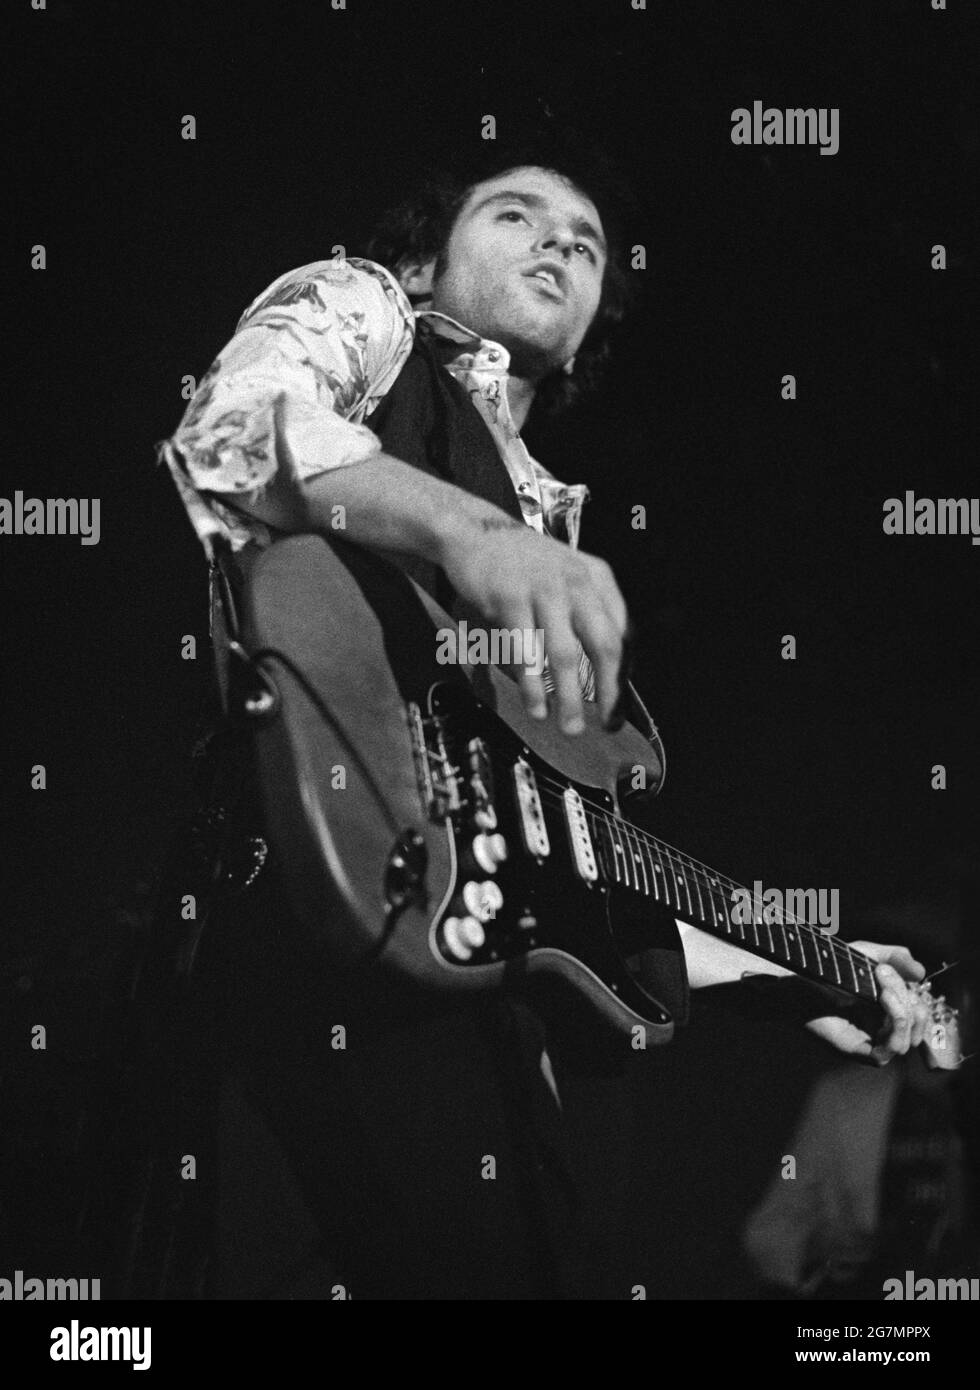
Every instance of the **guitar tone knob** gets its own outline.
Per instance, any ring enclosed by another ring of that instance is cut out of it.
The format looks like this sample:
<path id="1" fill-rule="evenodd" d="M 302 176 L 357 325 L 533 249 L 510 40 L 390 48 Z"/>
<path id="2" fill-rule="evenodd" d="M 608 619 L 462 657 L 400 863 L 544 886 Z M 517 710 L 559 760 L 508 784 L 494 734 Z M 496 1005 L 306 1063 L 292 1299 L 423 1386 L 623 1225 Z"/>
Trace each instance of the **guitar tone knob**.
<path id="1" fill-rule="evenodd" d="M 485 943 L 485 933 L 481 922 L 474 916 L 466 916 L 459 920 L 458 932 L 460 937 L 471 950 L 480 948 Z"/>
<path id="2" fill-rule="evenodd" d="M 504 899 L 503 894 L 498 884 L 491 881 L 483 883 L 484 900 L 489 903 L 489 907 L 491 915 L 495 915 L 503 905 Z"/>
<path id="3" fill-rule="evenodd" d="M 499 833 L 490 834 L 482 833 L 475 836 L 472 845 L 472 852 L 476 861 L 483 870 L 488 873 L 495 873 L 498 865 L 507 858 L 508 852 L 506 841 L 503 835 Z"/>
<path id="4" fill-rule="evenodd" d="M 469 882 L 464 886 L 462 897 L 468 913 L 482 923 L 494 917 L 503 904 L 503 895 L 497 884 L 491 881 L 481 883 Z"/>
<path id="5" fill-rule="evenodd" d="M 442 940 L 448 954 L 454 959 L 460 961 L 466 961 L 471 957 L 473 948 L 467 940 L 462 924 L 473 919 L 450 917 L 444 921 L 442 928 Z"/>

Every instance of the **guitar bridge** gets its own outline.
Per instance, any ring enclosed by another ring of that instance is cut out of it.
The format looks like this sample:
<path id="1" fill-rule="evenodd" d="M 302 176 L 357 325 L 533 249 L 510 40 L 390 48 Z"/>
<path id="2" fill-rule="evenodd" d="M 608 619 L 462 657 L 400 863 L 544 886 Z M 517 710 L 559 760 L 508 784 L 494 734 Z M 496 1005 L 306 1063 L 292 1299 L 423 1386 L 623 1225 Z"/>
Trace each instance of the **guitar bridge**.
<path id="1" fill-rule="evenodd" d="M 434 822 L 443 822 L 458 814 L 462 807 L 459 780 L 461 770 L 452 763 L 446 744 L 443 722 L 438 716 L 424 717 L 418 703 L 408 702 L 407 712 L 415 769 L 425 816 Z"/>

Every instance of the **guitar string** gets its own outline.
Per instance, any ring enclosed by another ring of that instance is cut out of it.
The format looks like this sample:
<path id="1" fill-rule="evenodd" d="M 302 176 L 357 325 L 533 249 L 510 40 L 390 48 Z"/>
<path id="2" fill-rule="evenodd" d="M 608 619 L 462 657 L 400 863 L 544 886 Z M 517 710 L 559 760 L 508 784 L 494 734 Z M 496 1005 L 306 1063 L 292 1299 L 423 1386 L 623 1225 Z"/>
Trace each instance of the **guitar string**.
<path id="1" fill-rule="evenodd" d="M 858 973 L 853 964 L 855 957 L 867 971 L 867 979 L 873 990 L 873 1002 L 880 1002 L 880 988 L 871 968 L 875 963 L 872 959 L 843 942 L 834 942 L 831 938 L 828 943 L 833 948 L 840 948 L 844 951 L 846 959 L 851 963 L 855 981 L 855 990 L 860 998 L 860 987 L 857 982 Z M 954 1020 L 958 1015 L 958 1011 L 945 1004 L 943 1000 L 937 1000 L 932 997 L 928 987 L 928 981 L 920 982 L 904 981 L 909 989 L 921 991 L 925 986 L 925 992 L 929 997 L 930 1015 L 934 1021 L 943 1014 L 950 1013 Z M 670 849 L 664 842 L 660 842 L 646 832 L 621 818 L 612 815 L 603 807 L 583 799 L 583 804 L 588 804 L 599 812 L 607 823 L 611 821 L 619 824 L 626 825 L 646 841 L 654 843 L 663 843 L 665 848 Z M 546 787 L 545 793 L 552 805 L 564 807 L 563 798 Z M 806 923 L 793 922 L 787 925 L 796 925 L 814 934 L 814 929 Z M 960 1057 L 952 1070 L 958 1070 L 970 1057 Z M 549 783 L 555 787 L 562 785 L 549 778 L 541 778 L 542 782 Z M 691 867 L 702 862 L 691 859 Z M 678 893 L 678 910 L 683 912 Z M 705 865 L 700 865 L 709 872 L 713 872 Z M 727 878 L 727 875 L 717 875 L 718 878 Z M 852 991 L 838 982 L 842 988 Z M 782 925 L 777 923 L 768 925 Z M 751 950 L 751 943 L 747 948 Z M 948 1023 L 950 1019 L 943 1019 Z M 682 854 L 681 850 L 676 853 Z"/>
<path id="2" fill-rule="evenodd" d="M 860 970 L 864 970 L 877 998 L 879 987 L 872 968 L 874 961 L 844 942 L 822 934 L 809 924 L 792 918 L 783 921 L 741 924 L 741 925 L 790 926 L 808 934 L 812 945 L 819 955 L 820 944 L 830 949 L 839 965 L 842 954 L 854 977 L 856 988 Z M 695 869 L 695 880 L 698 867 L 711 879 L 724 881 L 747 894 L 749 890 L 737 884 L 727 875 L 717 874 L 706 865 L 622 818 L 611 813 L 604 807 L 586 798 L 582 798 L 583 806 L 591 808 L 607 825 L 625 827 L 649 847 L 661 847 L 667 851 L 667 858 L 681 867 Z M 564 806 L 562 784 L 549 777 L 535 775 L 535 780 L 539 781 L 546 795 L 553 799 L 553 804 Z M 683 911 L 679 892 L 675 889 L 678 900 L 678 910 Z M 710 894 L 710 887 L 706 882 L 705 887 Z"/>
<path id="3" fill-rule="evenodd" d="M 747 894 L 749 890 L 738 884 L 730 876 L 716 872 L 703 862 L 662 840 L 579 793 L 583 807 L 589 808 L 607 826 L 624 828 L 652 850 L 666 850 L 668 862 L 693 870 L 696 885 L 699 869 L 709 882 L 705 882 L 705 889 L 710 893 L 710 881 L 722 881 Z M 850 968 L 855 981 L 855 989 L 860 990 L 859 977 L 863 971 L 877 1003 L 880 993 L 880 988 L 873 969 L 875 961 L 847 943 L 821 933 L 808 923 L 801 921 L 779 909 L 783 919 L 772 922 L 750 923 L 736 925 L 795 927 L 802 934 L 806 931 L 819 958 L 821 944 L 830 949 L 840 974 L 840 963 L 842 958 Z M 564 809 L 564 792 L 570 788 L 550 776 L 535 772 L 535 780 L 553 800 L 553 804 Z M 683 911 L 680 902 L 680 894 L 675 885 L 679 911 Z M 693 908 L 688 891 L 689 904 Z"/>
<path id="4" fill-rule="evenodd" d="M 879 1002 L 880 988 L 872 968 L 875 963 L 872 958 L 868 957 L 845 942 L 817 936 L 817 930 L 808 924 L 795 919 L 789 922 L 777 923 L 752 923 L 739 925 L 788 925 L 795 926 L 810 933 L 817 940 L 823 940 L 825 945 L 829 945 L 836 955 L 838 950 L 842 950 L 845 958 L 851 966 L 855 982 L 855 988 L 860 998 L 858 979 L 858 971 L 854 963 L 856 960 L 867 973 L 867 982 L 872 986 L 874 1002 Z M 613 815 L 605 808 L 582 797 L 583 805 L 588 806 L 600 814 L 606 823 L 613 823 L 626 826 L 646 842 L 662 846 L 670 851 L 671 847 L 633 824 Z M 544 794 L 553 806 L 564 808 L 564 798 L 551 789 L 562 786 L 553 779 L 542 776 L 541 781 L 544 786 Z M 709 867 L 689 856 L 684 856 L 690 859 L 690 867 L 699 866 L 716 879 L 723 879 L 737 887 L 727 875 L 720 874 L 716 875 Z M 942 1001 L 936 1000 L 930 997 L 930 1006 L 933 1017 L 942 1007 Z M 909 988 L 920 987 L 928 982 L 905 981 Z M 678 898 L 678 911 L 683 912 L 683 908 L 680 902 L 680 896 L 675 887 L 675 892 Z M 745 949 L 751 950 L 752 943 L 743 943 Z M 837 982 L 850 993 L 850 988 Z M 676 855 L 681 856 L 684 852 L 677 850 Z M 683 868 L 683 858 L 677 860 Z M 966 1060 L 961 1058 L 959 1064 Z M 958 1011 L 952 1010 L 954 1015 Z M 658 896 L 654 891 L 654 897 Z M 759 943 L 755 943 L 758 949 Z M 804 964 L 806 959 L 804 952 Z M 747 888 L 742 890 L 748 892 Z"/>
<path id="5" fill-rule="evenodd" d="M 683 869 L 687 860 L 687 866 L 696 872 L 699 868 L 712 882 L 723 882 L 735 889 L 745 892 L 750 891 L 725 874 L 716 872 L 703 862 L 662 840 L 622 817 L 616 815 L 598 803 L 582 797 L 582 804 L 602 817 L 606 824 L 624 827 L 648 845 L 666 850 L 668 859 L 675 860 Z M 567 789 L 554 779 L 546 776 L 538 777 L 536 772 L 535 778 L 541 785 L 553 790 L 557 801 L 563 804 L 563 793 Z M 789 925 L 805 927 L 809 930 L 815 930 L 809 923 L 803 922 L 789 914 L 783 921 L 766 925 Z"/>
<path id="6" fill-rule="evenodd" d="M 637 836 L 638 840 L 658 852 L 665 849 L 669 861 L 694 871 L 695 884 L 697 884 L 699 868 L 709 881 L 725 881 L 734 888 L 740 887 L 730 876 L 714 872 L 709 866 L 610 811 L 606 807 L 579 794 L 583 807 L 588 807 L 606 827 L 623 827 Z M 838 971 L 838 984 L 844 989 L 840 977 L 840 951 L 850 967 L 854 980 L 854 990 L 860 998 L 859 971 L 863 970 L 871 987 L 873 1002 L 880 1003 L 880 987 L 873 970 L 874 960 L 844 942 L 825 935 L 818 936 L 816 929 L 792 917 L 788 922 L 784 916 L 782 921 L 742 924 L 737 925 L 795 926 L 802 934 L 805 930 L 815 941 L 821 941 L 831 949 Z M 535 783 L 540 782 L 544 794 L 555 807 L 565 808 L 564 792 L 570 788 L 553 778 L 535 773 Z M 937 1009 L 943 1007 L 940 1001 L 930 1000 L 930 1014 L 935 1017 Z M 680 893 L 674 885 L 680 912 Z M 460 772 L 461 768 L 449 768 L 455 776 Z M 905 982 L 911 990 L 915 982 Z M 692 909 L 693 905 L 688 891 L 687 896 Z M 710 895 L 710 887 L 707 881 L 705 886 Z M 966 1059 L 959 1058 L 958 1067 Z M 805 966 L 807 956 L 802 952 Z M 743 886 L 741 891 L 748 892 Z M 775 955 L 774 944 L 771 948 Z M 925 987 L 928 994 L 928 982 Z"/>

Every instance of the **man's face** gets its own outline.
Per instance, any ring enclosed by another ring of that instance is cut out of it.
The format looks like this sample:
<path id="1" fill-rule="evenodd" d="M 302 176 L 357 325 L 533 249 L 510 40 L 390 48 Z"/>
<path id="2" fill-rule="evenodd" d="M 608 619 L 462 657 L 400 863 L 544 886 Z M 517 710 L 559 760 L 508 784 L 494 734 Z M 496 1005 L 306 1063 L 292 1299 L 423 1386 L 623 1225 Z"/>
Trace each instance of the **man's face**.
<path id="1" fill-rule="evenodd" d="M 471 191 L 457 218 L 432 287 L 432 307 L 509 349 L 514 373 L 537 379 L 564 365 L 575 354 L 598 309 L 606 261 L 606 246 L 598 213 L 592 202 L 555 172 L 526 166 L 482 182 Z"/>

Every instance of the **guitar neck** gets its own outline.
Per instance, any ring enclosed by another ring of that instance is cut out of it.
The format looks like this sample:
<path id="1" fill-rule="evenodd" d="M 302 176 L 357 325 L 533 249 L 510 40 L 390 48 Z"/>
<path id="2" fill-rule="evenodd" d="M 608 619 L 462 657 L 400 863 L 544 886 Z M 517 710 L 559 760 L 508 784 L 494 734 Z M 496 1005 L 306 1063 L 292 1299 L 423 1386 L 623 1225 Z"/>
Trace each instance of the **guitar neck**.
<path id="1" fill-rule="evenodd" d="M 777 906 L 762 906 L 747 889 L 632 824 L 600 808 L 588 808 L 586 816 L 603 878 L 609 883 L 651 898 L 693 925 L 767 959 L 779 963 L 800 976 L 877 1004 L 880 992 L 868 957 L 819 928 L 798 920 Z M 735 912 L 736 903 L 752 902 L 750 913 Z"/>

